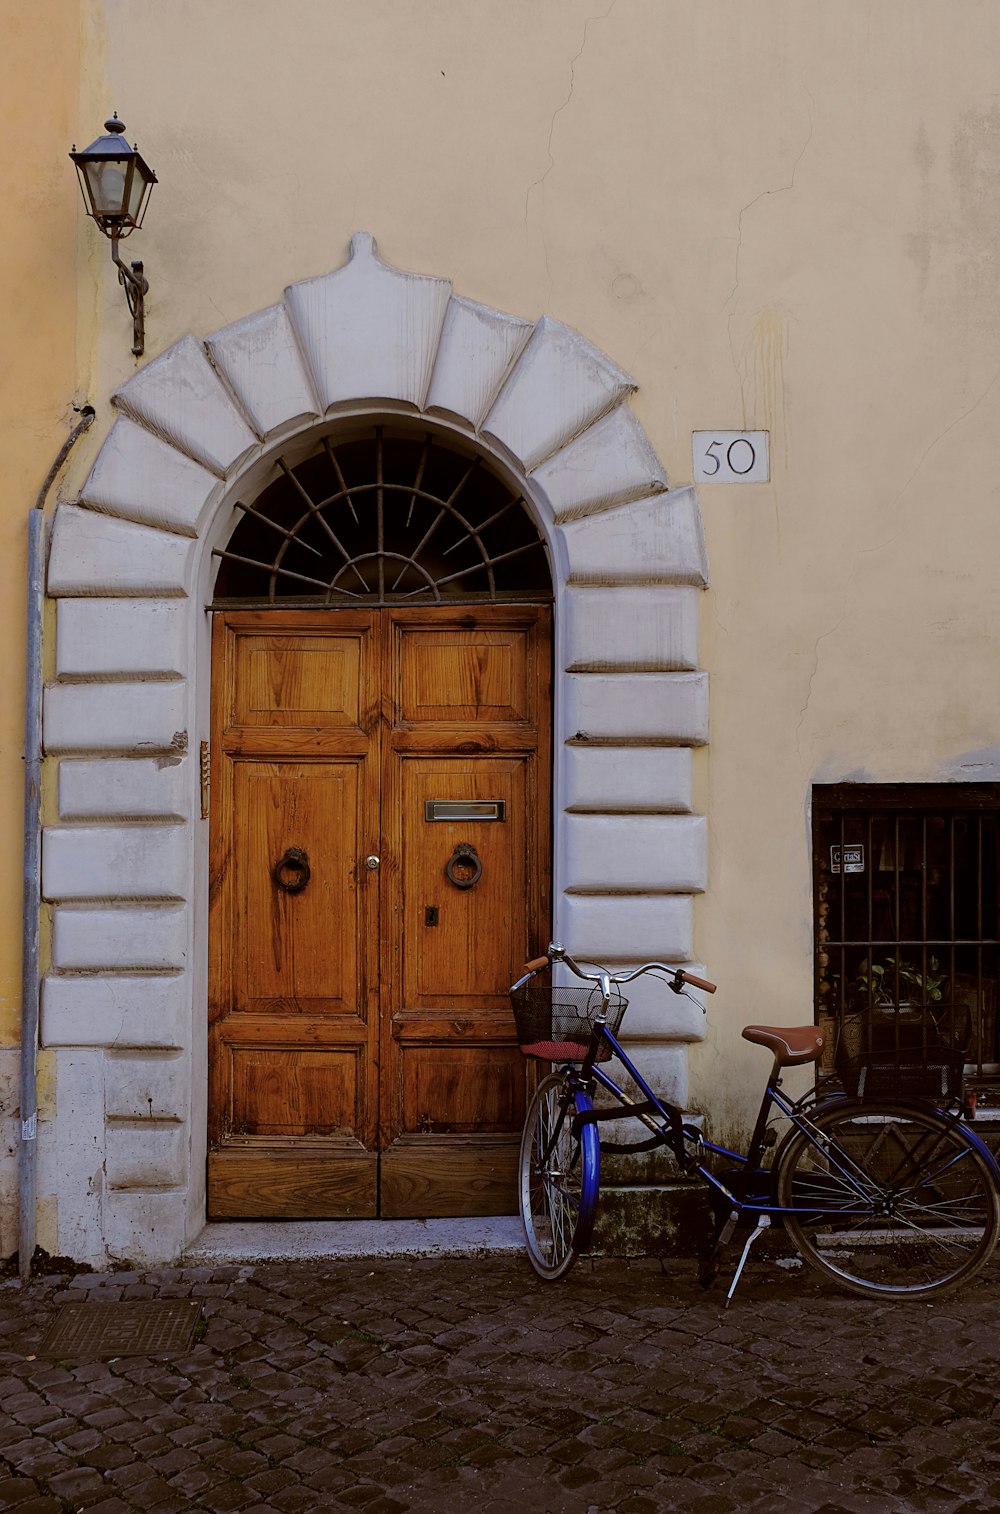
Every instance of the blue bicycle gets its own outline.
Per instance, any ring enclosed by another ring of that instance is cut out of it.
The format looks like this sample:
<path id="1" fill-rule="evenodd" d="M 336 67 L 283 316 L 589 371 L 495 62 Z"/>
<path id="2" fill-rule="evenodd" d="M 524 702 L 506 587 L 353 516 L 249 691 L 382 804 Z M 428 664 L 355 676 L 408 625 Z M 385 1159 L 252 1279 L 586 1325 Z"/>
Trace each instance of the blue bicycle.
<path id="1" fill-rule="evenodd" d="M 748 1150 L 743 1155 L 711 1142 L 678 1108 L 656 1097 L 615 1036 L 628 1003 L 620 989 L 646 973 L 659 974 L 675 993 L 715 992 L 715 985 L 676 967 L 651 961 L 626 972 L 586 971 L 556 943 L 512 986 L 511 999 L 522 1053 L 555 1069 L 540 1079 L 528 1109 L 520 1150 L 519 1201 L 529 1258 L 540 1278 L 563 1278 L 591 1242 L 600 1188 L 601 1129 L 615 1121 L 639 1122 L 647 1134 L 626 1143 L 603 1141 L 605 1151 L 626 1154 L 666 1146 L 683 1174 L 706 1183 L 714 1226 L 701 1268 L 706 1286 L 717 1271 L 719 1251 L 740 1227 L 749 1230 L 727 1297 L 731 1299 L 753 1244 L 776 1219 L 806 1262 L 852 1292 L 870 1297 L 919 1299 L 949 1291 L 981 1271 L 1000 1237 L 1000 1169 L 986 1145 L 961 1119 L 960 1100 L 947 1109 L 929 1098 L 852 1097 L 826 1080 L 795 1101 L 781 1090 L 782 1069 L 819 1061 L 825 1043 L 817 1027 L 746 1026 L 743 1037 L 770 1050 L 773 1062 Z M 923 1069 L 949 1095 L 954 1092 L 954 1058 L 941 1057 L 942 1068 L 924 1058 Z M 589 988 L 539 983 L 539 974 L 561 963 Z M 601 1065 L 615 1056 L 639 1089 L 639 1099 L 626 1092 Z M 855 1087 L 865 1088 L 864 1058 Z"/>

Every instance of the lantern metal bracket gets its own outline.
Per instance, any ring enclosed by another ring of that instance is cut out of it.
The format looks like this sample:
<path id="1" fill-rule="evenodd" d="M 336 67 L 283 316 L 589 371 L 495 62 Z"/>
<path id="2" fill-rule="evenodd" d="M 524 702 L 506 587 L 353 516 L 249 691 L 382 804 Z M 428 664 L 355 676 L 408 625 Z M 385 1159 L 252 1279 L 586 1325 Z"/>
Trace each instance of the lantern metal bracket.
<path id="1" fill-rule="evenodd" d="M 133 318 L 133 340 L 132 353 L 136 356 L 142 356 L 144 352 L 144 297 L 150 287 L 143 273 L 143 262 L 139 260 L 132 261 L 130 267 L 121 259 L 118 253 L 119 237 L 112 236 L 112 259 L 118 269 L 118 278 L 124 290 L 129 310 Z"/>

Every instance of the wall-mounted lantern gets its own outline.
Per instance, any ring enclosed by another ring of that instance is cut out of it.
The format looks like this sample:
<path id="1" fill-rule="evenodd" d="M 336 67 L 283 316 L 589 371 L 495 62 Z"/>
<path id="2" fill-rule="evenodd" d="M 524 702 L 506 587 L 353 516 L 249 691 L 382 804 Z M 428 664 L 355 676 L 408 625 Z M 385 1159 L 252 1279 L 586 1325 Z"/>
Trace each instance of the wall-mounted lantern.
<path id="1" fill-rule="evenodd" d="M 141 261 L 132 261 L 130 268 L 118 256 L 119 241 L 141 226 L 152 185 L 157 182 L 156 175 L 124 137 L 125 125 L 115 114 L 105 124 L 106 133 L 78 153 L 75 146 L 69 155 L 76 166 L 86 210 L 112 242 L 112 254 L 134 323 L 133 355 L 140 356 L 144 353 L 144 296 L 148 289 Z"/>

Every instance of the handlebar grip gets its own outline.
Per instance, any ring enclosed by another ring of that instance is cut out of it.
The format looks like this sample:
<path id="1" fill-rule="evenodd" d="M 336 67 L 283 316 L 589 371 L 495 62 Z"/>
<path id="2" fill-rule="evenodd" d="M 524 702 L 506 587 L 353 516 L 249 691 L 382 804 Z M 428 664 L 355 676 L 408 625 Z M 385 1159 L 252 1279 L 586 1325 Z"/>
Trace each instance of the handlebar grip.
<path id="1" fill-rule="evenodd" d="M 548 965 L 548 956 L 543 956 L 534 959 L 524 964 L 522 971 L 529 973 L 538 971 Z"/>
<path id="2" fill-rule="evenodd" d="M 703 979 L 680 969 L 679 974 L 683 981 L 691 985 L 699 988 L 706 992 L 714 994 L 717 990 L 717 985 L 711 981 Z"/>

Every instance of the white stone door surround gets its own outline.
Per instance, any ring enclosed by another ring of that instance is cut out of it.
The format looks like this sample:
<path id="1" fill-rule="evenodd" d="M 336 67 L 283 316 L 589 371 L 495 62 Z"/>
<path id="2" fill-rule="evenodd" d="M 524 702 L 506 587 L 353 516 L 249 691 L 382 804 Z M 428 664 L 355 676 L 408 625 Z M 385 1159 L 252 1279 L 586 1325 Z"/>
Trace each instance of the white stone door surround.
<path id="1" fill-rule="evenodd" d="M 707 740 L 707 679 L 698 669 L 698 591 L 707 583 L 703 538 L 694 489 L 672 489 L 628 401 L 635 387 L 627 375 L 577 333 L 546 316 L 534 323 L 459 298 L 446 280 L 401 272 L 380 261 L 369 234 L 357 234 L 346 265 L 288 288 L 282 302 L 199 340 L 189 335 L 152 361 L 115 394 L 116 419 L 76 502 L 60 504 L 54 519 L 47 588 L 58 604 L 54 678 L 45 693 L 46 754 L 58 761 L 58 817 L 44 836 L 43 891 L 53 910 L 51 968 L 43 984 L 41 1035 L 54 1066 L 55 1090 L 39 1128 L 40 1240 L 96 1265 L 118 1256 L 151 1263 L 175 1258 L 204 1223 L 208 825 L 200 816 L 199 747 L 209 734 L 209 615 L 214 558 L 239 519 L 233 499 L 251 500 L 269 478 L 275 455 L 307 455 L 319 428 L 342 416 L 403 413 L 477 445 L 529 503 L 549 550 L 555 597 L 554 930 L 570 949 L 613 962 L 692 959 L 692 895 L 706 886 L 706 824 L 691 812 L 691 749 Z M 687 1042 L 702 1036 L 702 1013 L 683 998 L 638 992 L 624 1024 L 656 1081 L 683 1099 Z"/>

